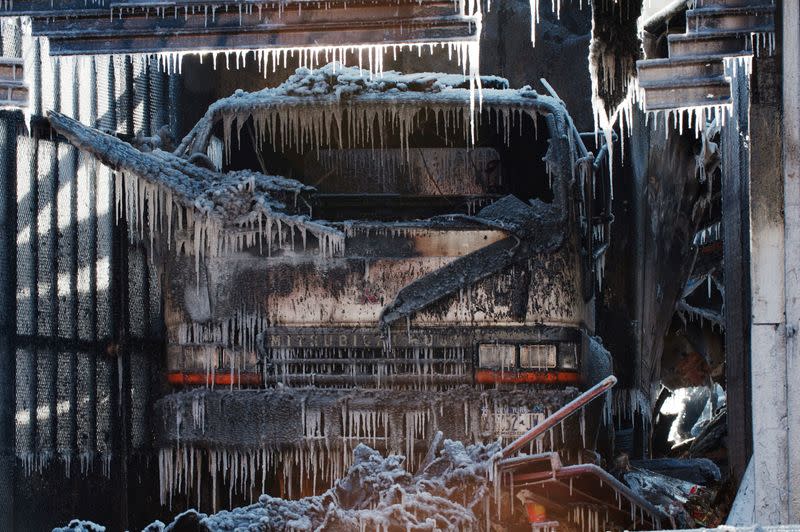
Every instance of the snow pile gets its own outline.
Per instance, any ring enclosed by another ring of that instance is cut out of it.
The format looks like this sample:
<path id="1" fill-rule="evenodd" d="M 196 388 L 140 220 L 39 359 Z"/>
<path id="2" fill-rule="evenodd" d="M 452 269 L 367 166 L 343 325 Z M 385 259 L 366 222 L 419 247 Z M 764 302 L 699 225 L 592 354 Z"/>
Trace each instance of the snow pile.
<path id="1" fill-rule="evenodd" d="M 74 519 L 67 525 L 68 526 L 56 528 L 51 532 L 105 532 L 107 528 L 90 521 Z"/>
<path id="2" fill-rule="evenodd" d="M 262 495 L 258 503 L 229 511 L 223 511 L 209 516 L 192 512 L 182 514 L 166 528 L 159 522 L 148 527 L 148 531 L 185 529 L 203 531 L 236 530 L 262 531 L 399 529 L 406 530 L 467 530 L 479 528 L 479 514 L 484 514 L 490 491 L 489 485 L 493 469 L 493 457 L 502 449 L 498 443 L 465 446 L 460 442 L 445 440 L 440 450 L 436 451 L 438 436 L 425 461 L 416 475 L 406 470 L 404 457 L 397 455 L 384 456 L 362 443 L 354 451 L 354 461 L 346 476 L 337 482 L 334 487 L 320 495 L 296 500 L 288 500 Z M 189 523 L 194 523 L 194 528 L 182 528 Z"/>
<path id="3" fill-rule="evenodd" d="M 368 71 L 360 68 L 344 66 L 336 61 L 317 69 L 299 68 L 284 82 L 274 89 L 266 89 L 292 96 L 324 95 L 334 93 L 339 97 L 367 92 L 402 92 L 406 91 L 425 92 L 438 92 L 451 88 L 469 88 L 470 80 L 468 76 L 455 74 L 435 73 L 416 73 L 404 74 L 394 71 L 386 71 L 376 77 Z M 480 76 L 481 84 L 484 88 L 507 89 L 510 83 L 504 78 L 493 76 Z"/>

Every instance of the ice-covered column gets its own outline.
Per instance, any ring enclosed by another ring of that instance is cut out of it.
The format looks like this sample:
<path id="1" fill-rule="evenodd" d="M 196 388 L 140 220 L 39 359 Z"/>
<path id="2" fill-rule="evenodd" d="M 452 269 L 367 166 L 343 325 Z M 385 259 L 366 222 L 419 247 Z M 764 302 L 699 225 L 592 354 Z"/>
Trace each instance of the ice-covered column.
<path id="1" fill-rule="evenodd" d="M 795 0 L 783 0 L 783 82 L 782 86 L 783 120 L 783 169 L 784 189 L 785 237 L 786 303 L 785 315 L 787 327 L 786 366 L 787 379 L 788 439 L 788 523 L 800 523 L 800 380 L 800 344 L 797 337 L 800 332 L 800 236 L 800 89 L 800 4 Z"/>
<path id="2" fill-rule="evenodd" d="M 800 208 L 800 94 L 797 89 L 800 78 L 800 6 L 796 0 L 783 0 L 783 73 L 777 59 L 757 61 L 753 83 L 755 88 L 750 112 L 751 176 L 750 220 L 752 321 L 751 354 L 755 520 L 759 525 L 774 525 L 800 522 L 800 368 L 798 336 L 800 329 Z M 782 74 L 783 80 L 781 94 L 779 78 Z"/>

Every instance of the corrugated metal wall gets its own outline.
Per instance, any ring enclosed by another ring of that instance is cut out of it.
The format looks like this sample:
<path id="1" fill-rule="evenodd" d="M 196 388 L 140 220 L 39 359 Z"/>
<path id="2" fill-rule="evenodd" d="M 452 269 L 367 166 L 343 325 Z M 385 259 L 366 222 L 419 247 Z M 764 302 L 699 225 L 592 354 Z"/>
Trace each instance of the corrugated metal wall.
<path id="1" fill-rule="evenodd" d="M 30 130 L 20 112 L 2 111 L 0 119 L 0 308 L 4 314 L 0 328 L 0 447 L 3 463 L 0 472 L 0 530 L 44 530 L 78 516 L 112 525 L 115 529 L 142 523 L 153 516 L 133 514 L 129 509 L 147 506 L 153 492 L 152 511 L 158 511 L 157 476 L 144 466 L 151 439 L 148 415 L 161 360 L 161 301 L 159 280 L 141 245 L 129 242 L 123 222 L 116 223 L 113 173 L 52 134 L 43 116 L 50 108 L 124 136 L 155 133 L 167 120 L 167 77 L 143 58 L 110 57 L 50 58 L 45 43 L 26 38 L 20 21 L 3 21 L 2 50 L 4 56 L 24 56 L 31 97 Z"/>

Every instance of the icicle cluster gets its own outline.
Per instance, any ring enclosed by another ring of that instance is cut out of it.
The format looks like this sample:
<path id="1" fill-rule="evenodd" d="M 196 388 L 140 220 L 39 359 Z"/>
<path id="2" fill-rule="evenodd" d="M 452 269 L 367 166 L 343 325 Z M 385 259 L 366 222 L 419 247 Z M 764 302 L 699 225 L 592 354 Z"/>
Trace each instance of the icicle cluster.
<path id="1" fill-rule="evenodd" d="M 621 428 L 621 424 L 624 419 L 633 420 L 637 414 L 642 417 L 646 423 L 650 423 L 651 413 L 651 403 L 647 395 L 637 388 L 626 389 L 620 388 L 616 388 L 613 392 L 613 409 Z"/>
<path id="2" fill-rule="evenodd" d="M 254 248 L 272 254 L 273 249 L 294 248 L 297 236 L 305 249 L 309 232 L 316 238 L 320 254 L 325 257 L 340 253 L 344 246 L 344 237 L 338 230 L 309 220 L 306 216 L 283 214 L 279 210 L 284 206 L 271 198 L 270 193 L 275 187 L 275 177 L 247 171 L 225 173 L 220 180 L 192 183 L 194 195 L 190 196 L 177 185 L 166 180 L 153 182 L 135 174 L 124 172 L 116 173 L 117 216 L 125 214 L 131 234 L 144 238 L 147 227 L 151 245 L 157 234 L 165 235 L 167 244 L 175 243 L 177 252 L 189 253 L 195 257 L 197 276 L 199 280 L 201 262 L 205 256 L 215 257 Z"/>
<path id="3" fill-rule="evenodd" d="M 535 47 L 536 41 L 536 26 L 540 21 L 540 14 L 541 10 L 540 5 L 540 0 L 529 0 L 531 31 L 531 42 Z M 560 20 L 561 6 L 561 0 L 551 0 L 551 11 L 555 14 L 557 19 Z M 584 0 L 579 0 L 578 5 L 579 9 L 583 9 Z M 586 0 L 588 6 L 590 0 Z"/>
<path id="4" fill-rule="evenodd" d="M 48 116 L 54 128 L 78 148 L 95 156 L 103 163 L 116 170 L 115 191 L 117 217 L 126 216 L 130 233 L 144 239 L 147 232 L 152 247 L 157 234 L 169 247 L 175 242 L 176 252 L 186 252 L 194 256 L 198 283 L 200 276 L 200 265 L 204 257 L 236 253 L 246 249 L 254 249 L 271 254 L 273 249 L 294 249 L 297 237 L 305 248 L 309 234 L 315 237 L 320 254 L 326 258 L 344 250 L 344 234 L 325 223 L 312 221 L 309 216 L 287 212 L 296 211 L 298 196 L 314 189 L 294 180 L 246 170 L 220 174 L 158 149 L 145 153 L 109 135 L 85 126 L 59 113 L 51 112 Z"/>
<path id="5" fill-rule="evenodd" d="M 216 69 L 219 55 L 224 57 L 226 68 L 230 69 L 232 57 L 236 68 L 245 67 L 248 56 L 252 57 L 265 77 L 272 67 L 273 73 L 280 66 L 287 69 L 290 60 L 297 60 L 300 66 L 299 71 L 313 70 L 315 66 L 323 64 L 334 65 L 331 70 L 336 71 L 336 65 L 346 65 L 354 59 L 358 62 L 359 79 L 379 82 L 387 78 L 386 74 L 396 74 L 392 72 L 383 72 L 384 56 L 391 51 L 394 60 L 403 51 L 415 52 L 420 56 L 426 50 L 432 55 L 439 47 L 447 51 L 448 59 L 455 58 L 467 80 L 469 88 L 469 117 L 474 117 L 482 99 L 482 89 L 479 65 L 480 45 L 478 39 L 469 41 L 423 42 L 396 44 L 379 44 L 332 46 L 282 47 L 253 50 L 229 50 L 162 52 L 154 55 L 162 69 L 167 72 L 181 72 L 183 57 L 187 55 L 197 55 L 203 60 L 204 56 L 211 55 L 212 65 Z M 476 15 L 477 34 L 480 35 L 480 17 Z M 471 133 L 474 140 L 474 121 L 471 120 Z"/>
<path id="6" fill-rule="evenodd" d="M 609 508 L 604 505 L 582 505 L 571 506 L 568 513 L 569 519 L 576 526 L 576 530 L 582 532 L 592 532 L 616 528 L 615 521 L 609 518 Z M 633 530 L 644 529 L 654 526 L 656 530 L 661 528 L 661 518 L 656 515 L 652 515 L 642 507 L 614 489 L 617 510 L 628 510 Z M 570 492 L 573 492 L 572 480 L 570 480 Z"/>
<path id="7" fill-rule="evenodd" d="M 210 479 L 213 511 L 217 510 L 216 503 L 219 499 L 218 494 L 225 490 L 230 501 L 235 495 L 245 495 L 252 502 L 260 495 L 268 492 L 277 476 L 281 478 L 281 485 L 287 490 L 279 494 L 290 498 L 296 495 L 298 482 L 310 481 L 315 494 L 318 487 L 331 486 L 335 480 L 342 477 L 350 464 L 351 449 L 341 452 L 334 452 L 322 442 L 311 442 L 306 446 L 298 446 L 281 449 L 264 447 L 260 448 L 211 448 L 182 444 L 160 449 L 158 453 L 160 503 L 171 508 L 173 497 L 179 493 L 196 496 L 196 506 L 200 508 L 205 479 Z"/>
<path id="8" fill-rule="evenodd" d="M 696 233 L 693 242 L 693 246 L 702 246 L 709 243 L 718 241 L 722 239 L 722 229 L 721 222 L 718 221 L 702 229 Z"/>
<path id="9" fill-rule="evenodd" d="M 254 2 L 250 0 L 228 0 L 210 4 L 195 4 L 180 2 L 174 2 L 170 5 L 162 4 L 154 4 L 112 5 L 110 15 L 111 19 L 143 14 L 147 19 L 151 16 L 163 18 L 170 17 L 175 19 L 182 18 L 186 21 L 190 16 L 203 15 L 204 19 L 204 26 L 208 26 L 209 20 L 212 24 L 216 21 L 217 11 L 222 10 L 227 13 L 232 5 L 238 8 L 239 24 L 242 25 L 244 16 L 250 16 L 257 14 L 259 22 L 265 23 L 270 22 L 272 12 L 277 9 L 278 19 L 286 9 L 297 8 L 298 12 L 302 11 L 303 3 L 291 0 L 286 0 Z M 470 16 L 480 16 L 480 3 L 476 0 L 454 0 L 454 6 L 461 15 Z M 313 3 L 317 9 L 322 8 L 328 9 L 331 5 L 332 1 L 320 0 Z M 104 4 L 104 0 L 92 0 L 92 3 Z M 3 0 L 7 5 L 13 0 Z M 346 9 L 347 1 L 341 3 Z"/>
<path id="10" fill-rule="evenodd" d="M 49 450 L 42 450 L 35 453 L 34 452 L 16 453 L 16 457 L 19 462 L 25 475 L 29 476 L 35 473 L 42 474 L 45 468 L 49 467 L 53 464 L 55 460 L 60 460 L 65 469 L 65 478 L 70 478 L 71 473 L 72 461 L 74 457 L 72 452 L 68 451 L 62 451 L 55 453 Z M 113 455 L 108 452 L 98 453 L 90 451 L 84 451 L 76 454 L 80 465 L 80 474 L 84 476 L 92 472 L 97 461 L 99 460 L 101 467 L 101 473 L 105 478 L 110 478 Z"/>
<path id="11" fill-rule="evenodd" d="M 415 474 L 408 470 L 401 456 L 392 455 L 385 458 L 365 445 L 356 446 L 345 476 L 324 494 L 293 501 L 262 495 L 256 504 L 208 516 L 201 514 L 202 525 L 213 530 L 225 528 L 247 529 L 268 523 L 272 530 L 323 530 L 332 527 L 350 530 L 427 529 L 474 530 L 479 528 L 480 514 L 489 510 L 484 506 L 489 488 L 492 459 L 499 450 L 498 444 L 466 446 L 459 442 L 445 440 L 441 449 L 435 448 L 427 467 Z M 232 457 L 231 476 L 245 470 L 251 462 Z M 177 482 L 186 482 L 188 478 L 166 479 Z M 180 458 L 191 462 L 191 452 Z M 264 464 L 269 458 L 256 458 Z M 240 485 L 246 486 L 246 482 L 237 478 Z"/>
<path id="12" fill-rule="evenodd" d="M 224 153 L 229 156 L 232 141 L 241 141 L 242 128 L 251 120 L 254 140 L 258 144 L 269 140 L 276 149 L 294 148 L 299 151 L 314 149 L 318 151 L 325 146 L 382 148 L 395 147 L 384 144 L 387 133 L 399 134 L 400 148 L 408 157 L 410 135 L 423 120 L 431 120 L 437 132 L 449 143 L 460 140 L 466 145 L 474 138 L 475 108 L 464 106 L 471 93 L 460 87 L 466 83 L 466 77 L 440 74 L 402 74 L 387 72 L 382 79 L 370 79 L 365 71 L 331 63 L 317 70 L 300 69 L 280 86 L 251 93 L 240 91 L 211 105 L 205 115 L 182 141 L 175 154 L 182 155 L 206 151 L 216 124 L 221 123 L 224 134 Z M 555 101 L 529 90 L 486 89 L 482 91 L 485 104 L 490 104 L 489 121 L 494 121 L 498 130 L 502 127 L 508 143 L 514 127 L 522 127 L 522 117 L 526 115 L 536 119 L 536 109 L 543 106 L 538 100 L 556 105 Z"/>
<path id="13" fill-rule="evenodd" d="M 266 384 L 277 382 L 285 386 L 305 386 L 312 383 L 318 386 L 325 386 L 325 381 L 319 377 L 315 382 L 314 377 L 328 375 L 341 377 L 336 382 L 343 384 L 356 379 L 358 385 L 378 388 L 398 386 L 392 378 L 399 376 L 410 376 L 415 378 L 403 386 L 413 389 L 437 389 L 435 377 L 447 374 L 455 384 L 457 377 L 467 375 L 471 364 L 464 355 L 468 351 L 463 347 L 443 348 L 414 347 L 405 349 L 393 348 L 390 353 L 383 350 L 371 350 L 330 347 L 311 348 L 272 348 L 267 351 L 264 367 Z"/>
<path id="14" fill-rule="evenodd" d="M 182 322 L 173 330 L 176 336 L 170 340 L 181 349 L 183 359 L 192 361 L 194 367 L 199 362 L 205 371 L 207 383 L 213 388 L 217 372 L 228 371 L 230 376 L 230 386 L 242 387 L 242 372 L 250 373 L 258 370 L 257 337 L 267 326 L 266 316 L 259 311 L 253 312 L 240 309 L 226 319 L 201 323 L 193 322 Z"/>
<path id="15" fill-rule="evenodd" d="M 665 125 L 665 135 L 668 135 L 670 131 L 677 130 L 679 134 L 683 134 L 684 130 L 690 128 L 695 132 L 695 136 L 698 138 L 702 135 L 703 131 L 710 122 L 715 122 L 724 126 L 727 118 L 731 116 L 733 108 L 731 103 L 724 104 L 695 106 L 656 111 L 648 111 L 648 121 L 652 119 L 654 123 L 662 115 Z"/>
<path id="16" fill-rule="evenodd" d="M 776 36 L 774 31 L 769 31 L 767 32 L 757 32 L 751 33 L 750 38 L 751 41 L 750 46 L 755 56 L 759 57 L 763 53 L 768 56 L 772 56 L 775 54 L 776 46 Z"/>
<path id="17" fill-rule="evenodd" d="M 199 493 L 201 475 L 211 479 L 213 490 L 224 489 L 230 494 L 258 495 L 276 484 L 274 480 L 279 477 L 283 496 L 296 496 L 300 485 L 327 488 L 345 473 L 355 447 L 361 443 L 392 452 L 404 453 L 407 467 L 416 468 L 423 463 L 426 445 L 445 418 L 449 435 L 469 442 L 498 438 L 501 443 L 508 443 L 576 394 L 575 390 L 546 392 L 533 390 L 522 392 L 492 390 L 483 392 L 465 387 L 450 394 L 438 392 L 383 392 L 372 390 L 313 392 L 283 388 L 278 392 L 224 392 L 199 389 L 171 395 L 161 401 L 159 407 L 165 420 L 168 445 L 160 449 L 161 502 L 168 504 L 176 493 Z M 215 443 L 229 436 L 228 429 L 220 427 L 220 417 L 238 411 L 240 403 L 250 409 L 260 400 L 277 405 L 292 406 L 290 415 L 274 428 L 275 434 L 264 434 L 236 443 Z M 554 450 L 567 439 L 563 426 L 559 435 L 552 430 L 535 443 L 537 450 Z M 233 473 L 222 470 L 225 464 L 235 464 Z M 320 402 L 321 398 L 338 396 L 338 400 Z M 401 396 L 415 401 L 402 400 L 403 406 L 396 404 Z"/>

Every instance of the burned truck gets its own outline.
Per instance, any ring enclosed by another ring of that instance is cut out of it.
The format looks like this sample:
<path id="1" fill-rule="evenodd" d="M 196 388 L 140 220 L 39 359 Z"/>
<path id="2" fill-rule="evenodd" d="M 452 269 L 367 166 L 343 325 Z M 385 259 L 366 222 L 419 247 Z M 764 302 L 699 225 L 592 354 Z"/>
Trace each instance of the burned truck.
<path id="1" fill-rule="evenodd" d="M 117 197 L 131 232 L 149 243 L 155 262 L 161 265 L 167 337 L 165 376 L 171 390 L 156 406 L 162 421 L 155 439 L 160 449 L 161 501 L 166 505 L 177 495 L 209 509 L 248 500 L 263 492 L 295 497 L 321 491 L 344 474 L 358 443 L 405 456 L 410 470 L 421 461 L 433 433 L 464 441 L 511 440 L 612 371 L 609 355 L 592 337 L 594 300 L 611 222 L 609 185 L 601 158 L 588 151 L 559 98 L 526 87 L 513 91 L 503 78 L 484 77 L 476 89 L 464 75 L 373 73 L 333 63 L 316 70 L 300 69 L 280 86 L 250 93 L 240 91 L 215 103 L 171 153 L 160 139 L 140 139 L 137 148 L 53 112 L 53 128 L 118 172 Z M 570 454 L 596 445 L 598 417 L 580 420 L 576 439 L 560 433 L 538 444 Z"/>

